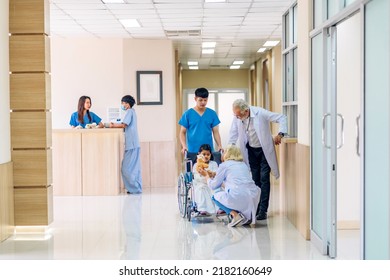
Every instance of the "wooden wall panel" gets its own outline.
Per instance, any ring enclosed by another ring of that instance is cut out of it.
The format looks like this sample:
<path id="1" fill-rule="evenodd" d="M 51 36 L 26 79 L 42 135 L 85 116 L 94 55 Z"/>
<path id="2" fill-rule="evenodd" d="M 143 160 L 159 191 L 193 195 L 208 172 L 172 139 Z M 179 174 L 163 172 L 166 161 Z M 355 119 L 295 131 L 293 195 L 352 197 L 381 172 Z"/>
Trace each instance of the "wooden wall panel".
<path id="1" fill-rule="evenodd" d="M 6 239 L 11 236 L 14 228 L 14 207 L 13 184 L 13 172 L 12 174 L 13 169 L 12 162 L 8 162 L 10 163 L 0 164 L 0 242 Z"/>
<path id="2" fill-rule="evenodd" d="M 13 110 L 49 110 L 51 107 L 51 81 L 49 73 L 15 73 L 10 75 L 10 108 Z"/>
<path id="3" fill-rule="evenodd" d="M 10 38 L 10 72 L 50 72 L 50 41 L 47 35 L 11 35 Z"/>
<path id="4" fill-rule="evenodd" d="M 10 0 L 9 7 L 9 30 L 10 34 L 9 41 L 10 87 L 11 123 L 11 139 L 13 167 L 13 185 L 15 193 L 15 220 L 18 225 L 48 225 L 52 219 L 52 186 L 52 152 L 50 148 L 51 144 L 51 116 L 50 109 L 51 105 L 50 80 L 50 54 L 49 23 L 50 9 L 49 0 Z"/>
<path id="5" fill-rule="evenodd" d="M 164 142 L 150 142 L 150 165 L 151 187 L 172 187 L 176 185 L 177 178 L 176 174 L 175 165 L 175 145 L 173 141 L 168 141 Z"/>
<path id="6" fill-rule="evenodd" d="M 14 188 L 15 210 L 15 226 L 33 226 L 46 225 L 50 224 L 53 220 L 52 212 L 53 204 L 52 193 L 53 189 L 51 186 L 46 188 L 47 187 L 38 188 L 34 187 L 30 188 Z"/>
<path id="7" fill-rule="evenodd" d="M 14 166 L 14 186 L 16 187 L 35 186 L 39 187 L 44 186 L 48 186 L 52 184 L 52 150 L 13 150 L 12 155 Z"/>
<path id="8" fill-rule="evenodd" d="M 49 7 L 49 0 L 9 0 L 9 25 L 10 33 L 15 34 L 38 33 L 43 34 L 41 33 L 49 34 L 50 27 L 49 24 L 49 13 L 48 11 Z"/>
<path id="9" fill-rule="evenodd" d="M 52 146 L 53 152 L 53 195 L 82 195 L 82 177 L 81 154 L 81 133 L 53 133 L 53 142 Z"/>
<path id="10" fill-rule="evenodd" d="M 150 163 L 150 143 L 148 142 L 142 142 L 140 143 L 141 149 L 141 163 L 142 181 L 143 187 L 150 187 L 151 185 Z"/>
<path id="11" fill-rule="evenodd" d="M 11 112 L 11 145 L 13 149 L 24 148 L 22 149 L 39 148 L 43 148 L 50 147 L 52 143 L 51 122 L 51 112 L 40 111 L 36 112 L 29 112 L 24 111 L 20 112 Z"/>
<path id="12" fill-rule="evenodd" d="M 306 240 L 310 239 L 310 147 L 296 143 L 296 139 L 283 139 L 280 150 L 281 164 L 281 189 L 283 190 L 282 197 L 282 203 L 286 216 L 302 235 Z"/>
<path id="13" fill-rule="evenodd" d="M 119 146 L 121 141 L 120 138 L 123 133 L 122 130 L 115 130 L 118 132 L 114 134 L 112 129 L 106 129 L 108 130 L 85 131 L 88 133 L 82 133 L 82 149 L 81 153 L 82 161 L 82 177 L 83 195 L 116 195 L 120 193 L 121 164 L 119 160 L 120 156 L 120 150 Z"/>

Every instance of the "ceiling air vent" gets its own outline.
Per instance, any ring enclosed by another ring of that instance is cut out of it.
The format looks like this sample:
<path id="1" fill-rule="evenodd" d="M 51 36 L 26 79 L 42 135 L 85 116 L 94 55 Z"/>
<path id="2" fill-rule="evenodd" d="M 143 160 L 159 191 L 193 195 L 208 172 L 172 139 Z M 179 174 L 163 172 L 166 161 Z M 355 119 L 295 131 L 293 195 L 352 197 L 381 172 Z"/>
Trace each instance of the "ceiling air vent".
<path id="1" fill-rule="evenodd" d="M 229 65 L 209 65 L 210 70 L 211 68 L 214 69 L 222 69 L 229 68 Z"/>
<path id="2" fill-rule="evenodd" d="M 196 37 L 201 35 L 201 31 L 199 30 L 165 30 L 165 33 L 167 37 Z"/>

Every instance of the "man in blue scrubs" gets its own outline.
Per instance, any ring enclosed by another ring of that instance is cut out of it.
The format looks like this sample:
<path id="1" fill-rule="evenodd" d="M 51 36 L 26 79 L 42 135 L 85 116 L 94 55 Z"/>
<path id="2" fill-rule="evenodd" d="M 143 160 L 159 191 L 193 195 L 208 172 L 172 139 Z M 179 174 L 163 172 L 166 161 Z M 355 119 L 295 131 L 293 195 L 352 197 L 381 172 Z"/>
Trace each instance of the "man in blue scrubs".
<path id="1" fill-rule="evenodd" d="M 216 150 L 218 151 L 222 149 L 221 143 L 221 139 L 218 126 L 220 121 L 215 111 L 206 107 L 208 99 L 209 93 L 206 88 L 198 88 L 195 92 L 195 98 L 196 104 L 194 108 L 191 108 L 184 112 L 179 122 L 181 126 L 180 133 L 180 140 L 182 147 L 182 153 L 188 152 L 197 154 L 201 145 L 208 144 L 213 148 L 213 135 L 217 145 Z"/>

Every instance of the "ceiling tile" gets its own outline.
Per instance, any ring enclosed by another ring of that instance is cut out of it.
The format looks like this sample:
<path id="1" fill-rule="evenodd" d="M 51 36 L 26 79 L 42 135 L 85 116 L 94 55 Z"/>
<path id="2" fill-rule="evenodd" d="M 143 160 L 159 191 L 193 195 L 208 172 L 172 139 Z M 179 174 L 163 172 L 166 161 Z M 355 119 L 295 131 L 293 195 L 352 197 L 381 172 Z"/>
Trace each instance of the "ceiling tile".
<path id="1" fill-rule="evenodd" d="M 256 52 L 268 38 L 280 39 L 282 31 L 281 24 L 283 14 L 295 0 L 230 0 L 226 3 L 204 3 L 204 0 L 125 0 L 126 4 L 104 4 L 99 0 L 50 0 L 50 12 L 51 36 L 72 37 L 119 38 L 149 38 L 156 39 L 167 38 L 164 31 L 173 31 L 182 36 L 169 37 L 178 51 L 181 60 L 185 61 L 190 58 L 198 61 L 202 69 L 207 69 L 211 62 L 215 64 L 231 64 L 232 60 L 239 58 L 245 58 L 245 62 L 242 67 L 247 67 L 261 56 Z M 201 55 L 201 45 L 202 41 L 217 41 L 214 55 Z M 133 28 L 125 29 L 118 20 L 132 18 L 139 19 L 142 28 Z M 189 36 L 191 31 L 200 31 L 199 36 Z M 184 68 L 188 66 L 183 64 Z"/>

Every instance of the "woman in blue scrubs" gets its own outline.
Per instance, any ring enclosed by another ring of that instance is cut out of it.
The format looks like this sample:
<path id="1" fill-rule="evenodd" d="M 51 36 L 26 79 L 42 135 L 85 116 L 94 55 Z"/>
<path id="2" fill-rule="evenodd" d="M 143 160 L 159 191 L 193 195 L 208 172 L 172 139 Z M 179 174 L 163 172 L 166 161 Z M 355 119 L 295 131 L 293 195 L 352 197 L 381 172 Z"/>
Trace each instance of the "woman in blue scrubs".
<path id="1" fill-rule="evenodd" d="M 79 127 L 86 128 L 84 127 L 88 124 L 96 123 L 97 126 L 101 128 L 104 127 L 103 123 L 101 122 L 101 118 L 97 116 L 97 115 L 90 111 L 90 109 L 92 105 L 91 98 L 87 96 L 82 96 L 79 98 L 78 107 L 78 111 L 73 113 L 70 120 L 70 124 L 72 128 Z"/>
<path id="2" fill-rule="evenodd" d="M 124 157 L 122 163 L 122 178 L 126 189 L 128 194 L 141 194 L 142 192 L 141 162 L 140 157 L 140 146 L 138 133 L 137 126 L 137 118 L 135 110 L 133 108 L 135 101 L 133 97 L 129 95 L 124 95 L 121 100 L 121 104 L 122 110 L 127 111 L 125 116 L 120 124 L 110 123 L 110 128 L 125 128 L 125 150 Z"/>

